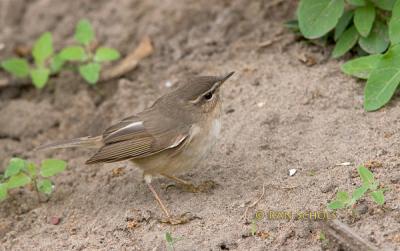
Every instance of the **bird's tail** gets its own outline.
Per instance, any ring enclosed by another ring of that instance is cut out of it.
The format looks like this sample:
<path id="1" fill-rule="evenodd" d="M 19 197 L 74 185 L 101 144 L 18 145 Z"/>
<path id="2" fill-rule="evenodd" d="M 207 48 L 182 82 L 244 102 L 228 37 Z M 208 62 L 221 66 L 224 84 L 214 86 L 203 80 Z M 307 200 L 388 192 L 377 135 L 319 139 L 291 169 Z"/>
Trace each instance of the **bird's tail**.
<path id="1" fill-rule="evenodd" d="M 96 148 L 101 147 L 102 143 L 102 136 L 94 136 L 96 137 L 86 136 L 88 137 L 83 137 L 67 140 L 58 141 L 42 145 L 35 149 L 38 150 L 52 149 L 69 148 L 81 147 L 86 148 Z"/>

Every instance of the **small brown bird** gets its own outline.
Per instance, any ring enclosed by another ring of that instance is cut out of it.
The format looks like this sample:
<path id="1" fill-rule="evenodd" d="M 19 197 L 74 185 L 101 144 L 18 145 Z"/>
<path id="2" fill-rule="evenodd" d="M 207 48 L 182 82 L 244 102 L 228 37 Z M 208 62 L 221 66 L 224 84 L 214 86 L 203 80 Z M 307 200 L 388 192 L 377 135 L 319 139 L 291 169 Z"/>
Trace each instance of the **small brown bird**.
<path id="1" fill-rule="evenodd" d="M 152 177 L 160 175 L 174 180 L 186 186 L 195 187 L 188 182 L 176 177 L 175 175 L 196 165 L 209 153 L 219 134 L 221 126 L 220 120 L 221 108 L 220 87 L 234 72 L 221 77 L 209 76 L 203 76 L 192 78 L 176 89 L 160 97 L 152 106 L 137 114 L 126 118 L 105 130 L 102 135 L 85 137 L 52 143 L 41 146 L 37 149 L 49 149 L 75 147 L 83 147 L 98 148 L 97 152 L 85 164 L 132 160 L 137 166 L 143 170 L 143 178 L 157 201 L 171 223 L 176 222 L 151 184 Z"/>

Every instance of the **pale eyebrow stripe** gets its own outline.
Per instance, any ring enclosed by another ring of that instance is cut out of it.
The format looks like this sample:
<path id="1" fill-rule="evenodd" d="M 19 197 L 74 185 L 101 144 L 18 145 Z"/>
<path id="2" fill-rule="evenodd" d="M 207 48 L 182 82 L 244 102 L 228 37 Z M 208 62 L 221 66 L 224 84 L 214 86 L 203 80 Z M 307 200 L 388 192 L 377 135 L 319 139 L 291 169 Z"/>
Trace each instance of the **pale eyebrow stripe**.
<path id="1" fill-rule="evenodd" d="M 190 101 L 190 102 L 194 103 L 198 103 L 200 100 L 200 98 L 209 92 L 214 92 L 217 88 L 218 84 L 217 86 L 218 82 L 216 82 L 212 87 L 212 88 L 206 91 L 201 94 L 195 99 Z"/>

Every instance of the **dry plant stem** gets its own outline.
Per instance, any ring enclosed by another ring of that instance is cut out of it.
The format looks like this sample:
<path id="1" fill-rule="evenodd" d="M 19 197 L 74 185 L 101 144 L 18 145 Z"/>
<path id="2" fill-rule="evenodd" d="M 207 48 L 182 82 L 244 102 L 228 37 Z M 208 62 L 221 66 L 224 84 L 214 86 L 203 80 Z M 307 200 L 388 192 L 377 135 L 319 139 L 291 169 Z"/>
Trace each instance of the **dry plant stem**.
<path id="1" fill-rule="evenodd" d="M 267 4 L 267 8 L 270 8 L 280 4 L 286 0 L 273 0 L 275 1 L 271 1 Z"/>
<path id="2" fill-rule="evenodd" d="M 168 219 L 169 217 L 170 219 L 171 215 L 166 207 L 155 190 L 151 184 L 150 182 L 146 182 L 150 190 L 153 194 L 155 198 L 159 204 L 164 213 L 165 213 Z"/>
<path id="3" fill-rule="evenodd" d="M 141 60 L 153 53 L 153 48 L 149 37 L 144 37 L 137 48 L 132 51 L 122 60 L 116 65 L 112 67 L 107 69 L 102 72 L 101 76 L 100 81 L 106 81 L 114 79 L 120 77 L 136 68 L 136 67 Z"/>
<path id="4" fill-rule="evenodd" d="M 281 34 L 283 34 L 283 31 L 280 31 L 273 35 L 273 38 L 265 41 L 264 42 L 260 42 L 258 45 L 259 48 L 264 48 L 272 45 L 277 42 L 282 40 L 285 37 Z"/>
<path id="5" fill-rule="evenodd" d="M 254 202 L 251 205 L 247 206 L 244 213 L 240 219 L 241 222 L 242 220 L 243 219 L 247 220 L 247 213 L 249 209 L 255 207 L 261 200 L 264 196 L 265 192 L 265 184 L 263 184 L 263 188 L 261 196 Z"/>
<path id="6" fill-rule="evenodd" d="M 336 219 L 331 221 L 321 221 L 322 232 L 323 231 L 327 237 L 329 239 L 340 245 L 346 250 L 356 251 L 361 250 L 369 250 L 374 251 L 379 249 L 366 240 L 361 237 L 353 230 L 346 224 Z"/>

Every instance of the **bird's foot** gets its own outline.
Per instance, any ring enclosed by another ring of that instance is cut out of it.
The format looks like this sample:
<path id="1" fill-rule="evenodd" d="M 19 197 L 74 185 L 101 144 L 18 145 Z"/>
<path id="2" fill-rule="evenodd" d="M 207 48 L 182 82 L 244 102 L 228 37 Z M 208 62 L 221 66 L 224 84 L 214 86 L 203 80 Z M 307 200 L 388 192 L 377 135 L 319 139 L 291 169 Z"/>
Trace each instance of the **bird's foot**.
<path id="1" fill-rule="evenodd" d="M 188 212 L 181 215 L 172 215 L 168 217 L 160 219 L 160 222 L 172 225 L 185 224 L 195 219 L 200 219 L 200 217 L 198 217 Z"/>

